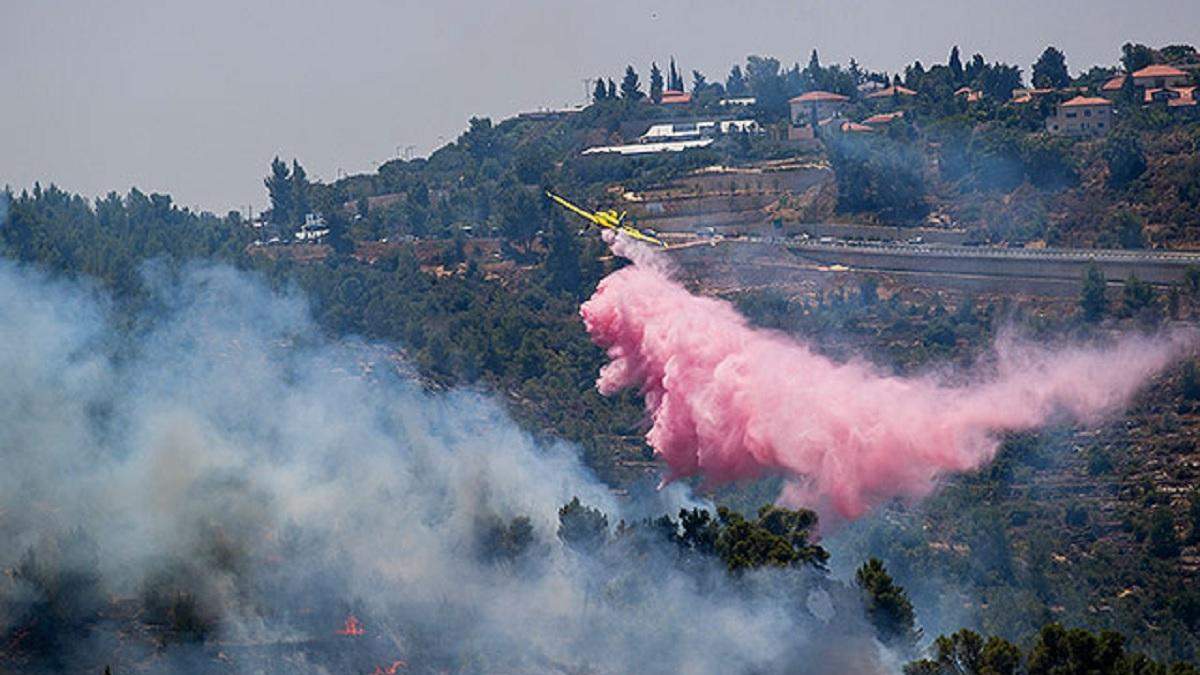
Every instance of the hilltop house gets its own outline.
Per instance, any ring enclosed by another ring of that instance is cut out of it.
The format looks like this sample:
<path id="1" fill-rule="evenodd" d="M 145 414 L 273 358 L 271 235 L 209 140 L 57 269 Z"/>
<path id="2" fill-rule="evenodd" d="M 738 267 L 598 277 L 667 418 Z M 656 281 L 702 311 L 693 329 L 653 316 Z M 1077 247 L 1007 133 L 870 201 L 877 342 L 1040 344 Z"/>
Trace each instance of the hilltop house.
<path id="1" fill-rule="evenodd" d="M 1143 105 L 1160 104 L 1172 109 L 1189 109 L 1197 105 L 1195 94 L 1196 87 L 1191 85 L 1188 73 L 1172 66 L 1161 64 L 1153 64 L 1132 73 L 1133 85 L 1141 91 Z M 1128 75 L 1118 75 L 1105 82 L 1100 89 L 1103 96 L 1115 100 L 1126 82 Z"/>
<path id="2" fill-rule="evenodd" d="M 814 120 L 819 121 L 838 115 L 845 109 L 849 100 L 847 96 L 825 91 L 811 91 L 792 98 L 789 102 L 791 120 L 793 126 L 801 125 Z"/>
<path id="3" fill-rule="evenodd" d="M 1168 65 L 1154 64 L 1136 71 L 1132 75 L 1135 86 L 1147 89 L 1158 89 L 1178 87 L 1183 87 L 1189 85 L 1189 75 L 1182 70 Z"/>
<path id="4" fill-rule="evenodd" d="M 1101 136 L 1107 134 L 1111 128 L 1113 103 L 1107 99 L 1098 97 L 1087 97 L 1081 95 L 1059 104 L 1054 115 L 1047 118 L 1046 129 L 1050 134 L 1068 136 Z"/>

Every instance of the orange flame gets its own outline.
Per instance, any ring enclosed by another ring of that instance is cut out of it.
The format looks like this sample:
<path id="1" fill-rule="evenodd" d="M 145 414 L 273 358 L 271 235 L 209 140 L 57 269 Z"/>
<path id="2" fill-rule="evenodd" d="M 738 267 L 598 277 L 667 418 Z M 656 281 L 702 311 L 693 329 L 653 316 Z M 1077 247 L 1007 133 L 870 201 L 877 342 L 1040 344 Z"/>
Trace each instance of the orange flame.
<path id="1" fill-rule="evenodd" d="M 389 667 L 385 669 L 379 666 L 376 667 L 372 674 L 373 675 L 396 675 L 399 669 L 407 669 L 408 665 L 406 661 L 400 660 L 395 660 Z"/>
<path id="2" fill-rule="evenodd" d="M 365 634 L 365 628 L 361 622 L 352 614 L 347 616 L 342 628 L 335 631 L 336 634 L 350 636 L 361 636 Z"/>

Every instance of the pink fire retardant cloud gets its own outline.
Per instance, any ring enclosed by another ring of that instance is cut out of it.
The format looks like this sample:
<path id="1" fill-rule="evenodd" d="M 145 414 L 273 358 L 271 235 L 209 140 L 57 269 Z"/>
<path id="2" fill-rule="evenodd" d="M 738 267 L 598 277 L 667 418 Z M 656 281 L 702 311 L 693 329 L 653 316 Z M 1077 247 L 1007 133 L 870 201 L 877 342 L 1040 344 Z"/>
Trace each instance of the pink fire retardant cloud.
<path id="1" fill-rule="evenodd" d="M 1091 423 L 1124 407 L 1139 388 L 1189 348 L 1192 336 L 1124 337 L 1105 347 L 1046 348 L 1014 340 L 1000 340 L 987 367 L 954 385 L 935 375 L 904 377 L 889 375 L 861 359 L 839 363 L 780 333 L 754 328 L 728 302 L 692 294 L 672 279 L 663 257 L 618 236 L 613 250 L 635 262 L 603 279 L 580 311 L 593 342 L 606 350 L 611 361 L 603 367 L 596 386 L 606 395 L 628 387 L 641 387 L 652 425 L 645 438 L 669 466 L 664 482 L 698 474 L 710 485 L 780 473 L 787 479 L 781 503 L 817 509 L 822 515 L 851 519 L 892 498 L 919 498 L 930 494 L 939 475 L 975 469 L 995 456 L 1000 432 L 1032 429 L 1059 418 Z"/>

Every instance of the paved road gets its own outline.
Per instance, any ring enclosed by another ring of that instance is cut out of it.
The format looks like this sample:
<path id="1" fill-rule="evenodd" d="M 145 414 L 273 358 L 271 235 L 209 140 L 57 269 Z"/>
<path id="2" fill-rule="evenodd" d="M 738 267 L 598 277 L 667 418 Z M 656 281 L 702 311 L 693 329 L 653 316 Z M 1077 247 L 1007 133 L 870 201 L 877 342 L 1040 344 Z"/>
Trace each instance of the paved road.
<path id="1" fill-rule="evenodd" d="M 834 240 L 826 241 L 778 237 L 745 236 L 729 239 L 697 240 L 679 248 L 707 245 L 758 246 L 785 250 L 793 255 L 823 264 L 841 264 L 851 268 L 885 270 L 932 274 L 966 274 L 997 277 L 1012 277 L 1080 282 L 1089 265 L 1096 264 L 1111 281 L 1122 281 L 1132 276 L 1157 284 L 1183 283 L 1191 266 L 1200 267 L 1200 252 L 1153 250 L 1075 249 L 1055 248 L 1035 249 L 912 243 Z"/>
<path id="2" fill-rule="evenodd" d="M 988 259 L 1007 259 L 1090 262 L 1148 262 L 1200 266 L 1200 252 L 1154 250 L 1046 248 L 1042 249 L 1010 248 L 940 244 L 912 244 L 900 242 L 861 242 L 837 241 L 830 243 L 779 238 L 758 237 L 745 240 L 765 243 L 777 243 L 801 251 L 806 250 L 832 252 L 861 251 L 887 255 L 918 256 L 943 256 Z"/>

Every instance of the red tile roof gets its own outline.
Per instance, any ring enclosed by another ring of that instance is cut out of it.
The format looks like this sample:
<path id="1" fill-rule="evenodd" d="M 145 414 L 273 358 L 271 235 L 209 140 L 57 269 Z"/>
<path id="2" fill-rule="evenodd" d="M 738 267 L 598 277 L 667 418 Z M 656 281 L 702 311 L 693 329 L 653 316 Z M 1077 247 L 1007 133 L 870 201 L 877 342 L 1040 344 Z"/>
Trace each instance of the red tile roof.
<path id="1" fill-rule="evenodd" d="M 903 111 L 895 111 L 897 112 L 875 114 L 865 119 L 862 123 L 867 125 L 880 124 L 886 124 L 904 116 Z"/>
<path id="2" fill-rule="evenodd" d="M 1101 88 L 1102 91 L 1117 91 L 1121 89 L 1125 81 L 1125 75 L 1119 75 L 1110 79 L 1103 84 Z"/>
<path id="3" fill-rule="evenodd" d="M 1111 106 L 1112 102 L 1108 98 L 1077 96 L 1061 104 L 1064 107 L 1091 106 Z"/>
<path id="4" fill-rule="evenodd" d="M 662 92 L 661 103 L 666 104 L 683 104 L 691 102 L 691 95 L 690 93 L 673 90 L 666 90 Z"/>
<path id="5" fill-rule="evenodd" d="M 847 96 L 825 91 L 811 91 L 793 98 L 788 102 L 797 102 L 801 103 L 816 102 L 842 102 L 850 100 Z"/>
<path id="6" fill-rule="evenodd" d="M 1160 64 L 1154 64 L 1141 69 L 1133 73 L 1133 78 L 1156 77 L 1172 77 L 1185 76 L 1188 74 L 1183 71 L 1168 65 Z"/>
<path id="7" fill-rule="evenodd" d="M 847 121 L 842 123 L 840 128 L 842 132 L 871 132 L 875 131 L 871 127 L 849 121 Z"/>
<path id="8" fill-rule="evenodd" d="M 885 98 L 898 95 L 909 96 L 916 96 L 915 91 L 899 85 L 895 85 L 882 89 L 878 90 L 866 95 L 866 98 Z"/>

